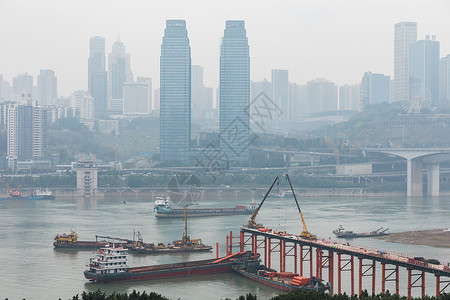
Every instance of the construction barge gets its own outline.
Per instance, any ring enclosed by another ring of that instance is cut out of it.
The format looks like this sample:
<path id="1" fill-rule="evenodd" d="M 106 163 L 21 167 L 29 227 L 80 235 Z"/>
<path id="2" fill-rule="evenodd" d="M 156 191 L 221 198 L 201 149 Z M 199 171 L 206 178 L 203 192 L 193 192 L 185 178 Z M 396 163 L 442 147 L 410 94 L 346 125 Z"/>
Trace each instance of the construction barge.
<path id="1" fill-rule="evenodd" d="M 352 231 L 346 230 L 340 225 L 340 227 L 332 232 L 339 238 L 352 238 L 371 237 L 375 237 L 389 235 L 388 230 L 390 229 L 382 227 L 374 231 L 368 232 L 357 233 Z"/>

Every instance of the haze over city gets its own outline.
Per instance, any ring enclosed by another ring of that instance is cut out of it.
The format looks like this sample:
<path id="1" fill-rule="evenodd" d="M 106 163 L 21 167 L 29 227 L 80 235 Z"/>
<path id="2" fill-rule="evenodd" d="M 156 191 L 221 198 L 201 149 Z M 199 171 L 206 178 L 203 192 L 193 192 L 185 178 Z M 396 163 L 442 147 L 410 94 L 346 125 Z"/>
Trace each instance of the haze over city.
<path id="1" fill-rule="evenodd" d="M 0 69 L 4 79 L 12 83 L 12 78 L 25 72 L 37 77 L 40 69 L 52 69 L 58 78 L 58 94 L 67 97 L 74 91 L 87 88 L 87 59 L 89 55 L 89 39 L 93 36 L 105 36 L 107 53 L 111 52 L 111 46 L 120 37 L 131 57 L 131 68 L 135 76 L 147 76 L 153 78 L 154 88 L 159 87 L 159 63 L 162 38 L 166 19 L 185 19 L 192 50 L 192 64 L 204 66 L 204 85 L 217 88 L 219 80 L 220 39 L 223 35 L 225 20 L 245 20 L 250 51 L 251 81 L 258 81 L 269 78 L 272 69 L 289 69 L 289 81 L 301 84 L 316 78 L 325 78 L 339 85 L 359 83 L 364 72 L 369 71 L 393 76 L 393 28 L 395 23 L 409 21 L 418 23 L 418 39 L 424 39 L 426 35 L 435 35 L 440 44 L 441 54 L 450 53 L 450 2 L 446 1 L 284 1 L 280 2 L 268 1 L 131 1 L 10 1 L 0 0 L 0 27 L 2 31 L 0 54 Z"/>

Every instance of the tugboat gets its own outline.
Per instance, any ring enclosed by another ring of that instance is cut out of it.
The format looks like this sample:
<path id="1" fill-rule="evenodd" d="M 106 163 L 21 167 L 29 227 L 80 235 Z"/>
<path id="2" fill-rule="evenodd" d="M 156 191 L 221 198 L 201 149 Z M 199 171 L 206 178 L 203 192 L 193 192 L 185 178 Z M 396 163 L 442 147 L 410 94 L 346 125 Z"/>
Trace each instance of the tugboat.
<path id="1" fill-rule="evenodd" d="M 142 237 L 139 232 L 137 233 L 138 237 L 136 243 L 126 246 L 130 251 L 142 253 L 161 253 L 184 252 L 191 252 L 210 251 L 213 247 L 206 245 L 202 243 L 201 239 L 190 239 L 187 229 L 187 209 L 188 205 L 184 206 L 185 215 L 184 213 L 185 221 L 185 230 L 181 240 L 174 241 L 172 244 L 167 245 L 163 243 L 160 243 L 156 245 L 152 243 L 144 243 Z"/>
<path id="2" fill-rule="evenodd" d="M 352 231 L 347 230 L 346 231 L 342 225 L 337 229 L 332 232 L 339 238 L 351 238 L 368 237 L 381 236 L 390 234 L 386 232 L 390 229 L 389 228 L 383 229 L 385 227 L 382 227 L 374 231 L 368 232 L 356 233 Z"/>
<path id="3" fill-rule="evenodd" d="M 270 269 L 261 264 L 261 261 L 258 254 L 256 260 L 253 254 L 249 256 L 254 258 L 249 258 L 245 260 L 238 260 L 236 264 L 232 267 L 235 272 L 249 279 L 274 288 L 288 292 L 297 290 L 302 291 L 308 291 L 323 292 L 330 289 L 330 284 L 323 284 L 323 280 L 315 277 L 308 278 L 300 276 L 297 274 L 289 272 L 277 272 L 276 270 Z"/>

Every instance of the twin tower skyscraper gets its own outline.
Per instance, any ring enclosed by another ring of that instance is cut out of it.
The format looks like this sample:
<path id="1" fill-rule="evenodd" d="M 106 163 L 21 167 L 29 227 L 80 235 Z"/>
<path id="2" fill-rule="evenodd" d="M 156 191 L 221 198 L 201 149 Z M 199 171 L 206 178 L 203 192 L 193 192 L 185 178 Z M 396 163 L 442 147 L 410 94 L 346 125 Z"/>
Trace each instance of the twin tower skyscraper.
<path id="1" fill-rule="evenodd" d="M 190 160 L 191 120 L 191 50 L 185 20 L 167 20 L 161 47 L 160 68 L 160 162 L 172 161 L 188 165 Z M 221 161 L 226 157 L 226 161 L 245 161 L 249 160 L 248 143 L 250 136 L 250 117 L 248 113 L 248 109 L 250 102 L 250 67 L 249 48 L 244 21 L 233 21 L 226 21 L 226 26 L 222 40 L 220 56 L 220 131 L 219 135 L 220 139 Z"/>

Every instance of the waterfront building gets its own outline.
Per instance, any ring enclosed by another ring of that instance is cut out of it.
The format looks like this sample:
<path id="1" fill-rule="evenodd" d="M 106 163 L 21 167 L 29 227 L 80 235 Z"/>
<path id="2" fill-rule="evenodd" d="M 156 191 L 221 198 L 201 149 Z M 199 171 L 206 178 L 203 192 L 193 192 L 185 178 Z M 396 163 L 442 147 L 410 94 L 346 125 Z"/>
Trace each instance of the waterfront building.
<path id="1" fill-rule="evenodd" d="M 54 104 L 54 100 L 58 97 L 57 88 L 57 79 L 55 75 L 54 71 L 46 69 L 47 70 L 40 70 L 40 74 L 39 74 L 37 79 L 38 83 L 37 87 L 38 91 L 38 103 L 41 105 L 46 105 L 48 106 Z"/>
<path id="2" fill-rule="evenodd" d="M 220 147 L 223 154 L 226 155 L 229 161 L 249 161 L 249 151 L 248 147 L 251 143 L 250 126 L 250 116 L 248 112 L 250 101 L 250 65 L 249 48 L 244 21 L 236 21 L 226 21 L 226 26 L 222 40 L 220 56 Z"/>
<path id="3" fill-rule="evenodd" d="M 413 22 L 402 22 L 394 25 L 394 97 L 393 101 L 402 101 L 409 100 L 409 46 L 417 41 L 417 23 Z"/>
<path id="4" fill-rule="evenodd" d="M 78 160 L 76 164 L 77 183 L 78 195 L 85 197 L 90 197 L 94 196 L 96 191 L 98 187 L 98 169 L 96 166 L 96 156 L 93 154 L 87 154 L 89 155 L 83 153 Z"/>
<path id="5" fill-rule="evenodd" d="M 47 112 L 44 108 L 37 106 L 34 100 L 28 99 L 26 104 L 12 104 L 7 107 L 7 156 L 8 166 L 12 171 L 16 171 L 18 161 L 23 161 L 43 158 L 47 155 L 48 139 L 48 135 Z"/>
<path id="6" fill-rule="evenodd" d="M 439 86 L 440 90 L 439 92 L 440 100 L 442 103 L 446 103 L 450 102 L 450 54 L 440 60 L 440 65 Z"/>
<path id="7" fill-rule="evenodd" d="M 409 70 L 410 98 L 419 97 L 422 99 L 427 99 L 436 104 L 439 100 L 439 71 L 440 49 L 440 44 L 438 40 L 437 42 L 434 35 L 430 40 L 430 35 L 427 35 L 425 40 L 421 40 L 410 45 L 409 56 Z"/>
<path id="8" fill-rule="evenodd" d="M 167 20 L 165 31 L 161 46 L 160 69 L 160 161 L 178 161 L 185 165 L 189 164 L 189 160 L 191 129 L 191 52 L 186 24 L 185 20 Z"/>
<path id="9" fill-rule="evenodd" d="M 378 103 L 390 101 L 390 76 L 386 76 L 383 74 L 373 73 L 369 72 L 365 72 L 361 82 L 360 92 L 361 106 L 361 110 L 364 110 L 367 106 Z"/>
<path id="10" fill-rule="evenodd" d="M 90 39 L 90 55 L 88 61 L 88 94 L 92 96 L 94 100 L 94 112 L 96 117 L 100 117 L 106 115 L 108 110 L 107 101 L 107 76 L 105 62 L 105 39 L 97 36 Z"/>

